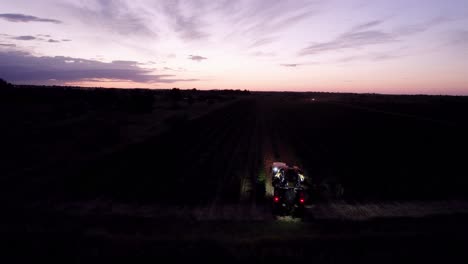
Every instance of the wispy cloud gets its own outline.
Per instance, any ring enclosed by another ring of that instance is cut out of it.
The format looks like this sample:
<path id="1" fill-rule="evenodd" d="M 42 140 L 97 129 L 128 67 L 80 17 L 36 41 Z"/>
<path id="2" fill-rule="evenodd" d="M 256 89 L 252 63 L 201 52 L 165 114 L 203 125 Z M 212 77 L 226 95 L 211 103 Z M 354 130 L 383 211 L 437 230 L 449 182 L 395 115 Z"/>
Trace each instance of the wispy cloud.
<path id="1" fill-rule="evenodd" d="M 234 14 L 235 23 L 241 26 L 242 34 L 263 35 L 269 35 L 278 32 L 278 30 L 292 26 L 300 21 L 305 19 L 317 13 L 318 11 L 318 7 L 321 3 L 318 1 L 303 1 L 305 0 L 290 1 L 252 0 L 254 1 L 249 1 L 249 5 L 244 8 L 240 8 L 238 12 Z"/>
<path id="2" fill-rule="evenodd" d="M 51 37 L 50 35 L 45 35 L 39 34 L 35 36 L 30 35 L 18 36 L 10 36 L 9 35 L 10 39 L 24 41 L 42 41 L 50 43 L 59 43 L 63 41 L 72 41 L 70 40 L 60 40 L 52 38 Z M 43 37 L 47 37 L 48 38 L 43 38 Z"/>
<path id="3" fill-rule="evenodd" d="M 187 57 L 191 60 L 197 61 L 199 62 L 207 59 L 208 58 L 197 55 L 189 55 L 189 57 Z"/>
<path id="4" fill-rule="evenodd" d="M 10 22 L 24 22 L 22 23 L 31 22 L 46 22 L 50 23 L 59 24 L 63 22 L 58 20 L 52 19 L 35 17 L 35 16 L 20 14 L 13 13 L 7 14 L 9 13 L 5 14 L 0 14 L 0 19 L 2 19 L 6 20 Z"/>
<path id="5" fill-rule="evenodd" d="M 362 24 L 356 25 L 358 26 L 353 27 L 351 31 L 359 31 L 366 30 L 375 26 L 382 24 L 385 21 L 381 20 L 374 20 Z"/>
<path id="6" fill-rule="evenodd" d="M 133 61 L 119 60 L 115 60 L 111 62 L 113 63 L 111 64 L 126 66 L 135 66 L 139 64 L 137 61 Z"/>
<path id="7" fill-rule="evenodd" d="M 58 83 L 62 83 L 82 81 L 97 79 L 106 79 L 116 81 L 129 81 L 143 83 L 171 83 L 183 81 L 193 81 L 196 79 L 181 79 L 177 78 L 173 75 L 163 74 L 164 75 L 153 74 L 152 70 L 142 68 L 136 65 L 136 62 L 130 61 L 115 61 L 111 63 L 105 63 L 97 61 L 78 58 L 57 56 L 58 57 L 37 57 L 25 52 L 0 52 L 0 70 L 2 77 L 12 82 L 35 83 L 46 83 L 53 78 Z"/>
<path id="8" fill-rule="evenodd" d="M 7 47 L 16 47 L 16 45 L 15 44 L 7 43 L 0 43 L 0 46 Z"/>
<path id="9" fill-rule="evenodd" d="M 401 26 L 396 29 L 394 33 L 401 36 L 404 36 L 416 34 L 424 32 L 430 29 L 443 23 L 451 21 L 451 19 L 441 16 L 432 19 L 428 21 L 422 22 L 424 23 L 413 24 Z"/>
<path id="10" fill-rule="evenodd" d="M 180 67 L 176 69 L 174 68 L 168 67 L 164 67 L 163 70 L 168 71 L 183 72 L 187 70 L 185 69 Z"/>
<path id="11" fill-rule="evenodd" d="M 301 65 L 302 64 L 280 64 L 280 66 L 287 67 L 297 67 Z"/>
<path id="12" fill-rule="evenodd" d="M 456 32 L 450 41 L 451 44 L 460 45 L 467 45 L 468 47 L 468 30 L 464 30 Z"/>
<path id="13" fill-rule="evenodd" d="M 255 47 L 273 42 L 280 30 L 290 27 L 303 20 L 315 13 L 318 1 L 303 0 L 287 1 L 255 0 L 240 1 L 224 0 L 199 0 L 195 1 L 179 0 L 161 0 L 154 3 L 150 11 L 155 16 L 163 17 L 163 20 L 177 36 L 185 41 L 197 41 L 209 39 L 213 36 L 216 38 L 220 36 L 218 30 L 223 27 L 223 38 L 227 39 L 234 38 L 248 39 L 247 46 Z"/>
<path id="14" fill-rule="evenodd" d="M 173 29 L 182 39 L 187 40 L 197 40 L 205 38 L 209 36 L 207 32 L 203 30 L 204 25 L 202 17 L 205 13 L 203 12 L 195 12 L 201 9 L 208 4 L 204 1 L 195 1 L 197 2 L 173 0 L 171 1 L 163 1 L 163 10 L 165 14 L 168 19 L 169 24 Z"/>
<path id="15" fill-rule="evenodd" d="M 153 37 L 157 36 L 154 26 L 146 20 L 146 13 L 144 9 L 137 9 L 133 2 L 121 0 L 98 0 L 94 1 L 76 1 L 71 4 L 63 4 L 71 15 L 79 14 L 80 21 L 94 27 L 101 27 L 109 31 L 118 33 L 126 36 L 133 35 L 148 36 Z"/>
<path id="16" fill-rule="evenodd" d="M 72 4 L 65 5 L 72 15 L 79 14 L 80 20 L 93 26 L 97 25 L 124 35 L 156 36 L 169 33 L 173 34 L 184 41 L 197 41 L 206 40 L 213 36 L 222 38 L 234 35 L 238 38 L 248 39 L 254 47 L 258 45 L 263 45 L 273 41 L 276 34 L 281 30 L 292 26 L 316 13 L 319 1 L 301 0 L 289 1 L 254 0 L 242 1 L 220 0 L 216 1 L 210 0 L 199 0 L 195 1 L 179 0 L 139 1 L 135 3 L 123 0 L 96 0 L 94 1 L 77 1 Z M 220 37 L 219 28 L 224 31 Z"/>
<path id="17" fill-rule="evenodd" d="M 299 55 L 312 55 L 325 52 L 347 49 L 356 49 L 372 45 L 383 44 L 397 41 L 402 37 L 417 34 L 428 30 L 435 26 L 436 26 L 449 20 L 440 16 L 424 23 L 401 26 L 392 31 L 388 32 L 373 28 L 384 23 L 384 20 L 374 20 L 354 26 L 348 31 L 340 35 L 331 41 L 325 42 L 313 43 L 299 52 Z"/>
<path id="18" fill-rule="evenodd" d="M 389 42 L 396 41 L 395 36 L 381 31 L 375 30 L 369 30 L 365 31 L 361 31 L 357 32 L 352 31 L 341 35 L 332 41 L 320 43 L 315 43 L 307 47 L 300 51 L 299 55 L 310 55 L 317 54 L 322 52 L 333 51 L 352 48 L 358 48 L 370 45 L 380 44 Z"/>
<path id="19" fill-rule="evenodd" d="M 272 52 L 266 52 L 258 51 L 256 52 L 250 53 L 251 56 L 258 57 L 272 57 L 276 56 L 276 53 Z"/>
<path id="20" fill-rule="evenodd" d="M 274 42 L 275 40 L 276 39 L 272 37 L 269 37 L 265 38 L 261 38 L 254 41 L 250 44 L 248 48 L 256 48 L 262 46 L 267 45 Z"/>
<path id="21" fill-rule="evenodd" d="M 319 13 L 321 5 L 321 1 L 305 1 L 303 0 L 291 1 L 252 0 L 248 7 L 239 11 L 231 16 L 232 22 L 235 26 L 234 35 L 242 36 L 253 40 L 248 48 L 253 48 L 269 44 L 279 40 L 282 31 L 289 29 L 295 25 Z"/>
<path id="22" fill-rule="evenodd" d="M 377 62 L 390 60 L 397 59 L 408 55 L 401 53 L 397 51 L 390 51 L 386 53 L 375 53 L 367 54 L 352 56 L 344 57 L 337 60 L 336 62 L 341 63 L 346 63 L 358 61 L 370 61 Z"/>
<path id="23" fill-rule="evenodd" d="M 27 36 L 22 36 L 12 37 L 12 39 L 19 40 L 29 41 L 32 40 L 36 40 L 37 38 L 33 36 L 25 35 Z"/>

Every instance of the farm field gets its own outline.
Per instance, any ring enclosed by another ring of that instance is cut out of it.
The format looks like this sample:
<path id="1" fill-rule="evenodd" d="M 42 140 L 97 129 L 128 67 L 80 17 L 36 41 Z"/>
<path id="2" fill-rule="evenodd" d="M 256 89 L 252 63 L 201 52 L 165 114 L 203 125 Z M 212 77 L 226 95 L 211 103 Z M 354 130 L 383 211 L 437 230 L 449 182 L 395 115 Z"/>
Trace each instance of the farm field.
<path id="1" fill-rule="evenodd" d="M 1 231 L 15 250 L 25 249 L 34 253 L 55 251 L 82 259 L 96 255 L 171 255 L 204 256 L 208 254 L 233 260 L 256 258 L 263 261 L 276 255 L 288 255 L 295 260 L 306 258 L 326 263 L 353 259 L 371 263 L 377 258 L 390 263 L 408 256 L 428 260 L 465 254 L 460 246 L 466 241 L 466 228 L 468 173 L 464 154 L 468 148 L 468 99 L 463 97 L 362 95 L 318 93 L 258 93 L 183 91 L 175 100 L 169 92 L 146 92 L 138 97 L 119 92 L 96 103 L 89 103 L 87 97 L 76 91 L 51 91 L 36 103 L 2 102 L 2 116 L 7 128 L 2 133 L 6 158 L 2 164 L 2 195 L 8 212 Z M 307 209 L 304 219 L 276 218 L 271 214 L 271 182 L 270 165 L 274 160 L 299 165 L 305 171 L 307 188 Z M 116 97 L 126 103 L 124 108 L 111 105 Z M 143 108 L 128 105 L 136 100 L 151 107 Z M 149 104 L 144 100 L 149 96 L 157 99 Z M 391 259 L 390 247 L 397 252 Z M 198 100 L 188 103 L 189 96 Z M 423 256 L 427 249 L 435 251 Z M 409 251 L 409 245 L 419 244 Z"/>

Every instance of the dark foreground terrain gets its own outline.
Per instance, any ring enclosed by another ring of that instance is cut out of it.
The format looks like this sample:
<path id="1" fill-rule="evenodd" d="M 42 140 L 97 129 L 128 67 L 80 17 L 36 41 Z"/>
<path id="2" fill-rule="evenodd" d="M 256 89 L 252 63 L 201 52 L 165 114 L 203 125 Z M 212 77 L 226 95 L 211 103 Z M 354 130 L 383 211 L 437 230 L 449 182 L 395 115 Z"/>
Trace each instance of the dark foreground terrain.
<path id="1" fill-rule="evenodd" d="M 423 262 L 463 262 L 467 260 L 468 185 L 466 161 L 468 122 L 468 98 L 441 96 L 406 96 L 317 93 L 250 93 L 246 91 L 182 91 L 112 90 L 45 87 L 4 86 L 0 92 L 0 115 L 3 124 L 0 134 L 2 153 L 0 185 L 3 208 L 0 228 L 3 256 L 31 262 L 39 256 L 67 262 L 99 262 L 102 258 L 140 260 L 147 256 L 168 256 L 175 260 L 214 259 L 237 262 L 246 260 L 265 261 L 281 259 L 325 263 L 393 263 L 405 260 Z M 282 161 L 302 167 L 306 174 L 307 206 L 304 218 L 274 217 L 271 213 L 271 185 L 270 164 L 274 161 Z"/>

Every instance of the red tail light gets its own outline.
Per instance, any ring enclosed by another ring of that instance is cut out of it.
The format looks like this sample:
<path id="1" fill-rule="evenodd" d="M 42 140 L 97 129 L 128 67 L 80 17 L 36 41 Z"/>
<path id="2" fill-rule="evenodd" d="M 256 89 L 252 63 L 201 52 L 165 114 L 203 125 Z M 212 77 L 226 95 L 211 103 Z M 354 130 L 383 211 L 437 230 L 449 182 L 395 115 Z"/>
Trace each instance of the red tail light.
<path id="1" fill-rule="evenodd" d="M 276 195 L 273 199 L 274 202 L 279 202 L 279 197 L 277 196 Z"/>
<path id="2" fill-rule="evenodd" d="M 304 198 L 300 198 L 299 201 L 302 205 L 305 201 L 305 199 Z"/>

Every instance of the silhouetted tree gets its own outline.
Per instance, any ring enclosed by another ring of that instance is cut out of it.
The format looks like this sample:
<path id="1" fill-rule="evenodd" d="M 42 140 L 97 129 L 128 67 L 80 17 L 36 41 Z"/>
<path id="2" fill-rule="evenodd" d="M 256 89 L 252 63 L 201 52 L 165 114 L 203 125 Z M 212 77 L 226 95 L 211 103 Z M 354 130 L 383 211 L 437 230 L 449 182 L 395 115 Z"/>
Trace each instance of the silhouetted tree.
<path id="1" fill-rule="evenodd" d="M 181 100 L 182 97 L 181 92 L 179 88 L 173 88 L 170 92 L 170 97 L 172 101 L 177 101 Z"/>
<path id="2" fill-rule="evenodd" d="M 0 78 L 0 101 L 6 102 L 11 101 L 17 97 L 17 94 L 13 88 L 13 85 L 12 85 L 3 79 Z"/>
<path id="3" fill-rule="evenodd" d="M 176 88 L 174 88 L 170 91 L 169 96 L 174 108 L 176 108 L 178 106 L 178 102 L 182 99 L 182 95 L 180 89 Z"/>
<path id="4" fill-rule="evenodd" d="M 0 87 L 3 88 L 12 88 L 13 86 L 9 83 L 3 79 L 0 78 Z"/>

